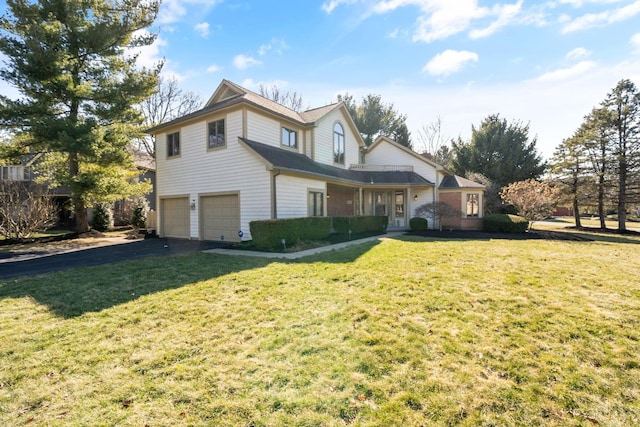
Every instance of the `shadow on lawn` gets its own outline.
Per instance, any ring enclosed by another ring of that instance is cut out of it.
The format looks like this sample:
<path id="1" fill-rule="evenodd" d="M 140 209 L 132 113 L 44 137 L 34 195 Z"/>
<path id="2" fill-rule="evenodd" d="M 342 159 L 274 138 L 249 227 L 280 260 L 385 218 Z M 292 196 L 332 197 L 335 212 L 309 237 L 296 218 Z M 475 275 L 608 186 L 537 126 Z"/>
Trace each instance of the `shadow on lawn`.
<path id="1" fill-rule="evenodd" d="M 231 257 L 222 257 L 199 253 L 186 253 L 121 262 L 104 266 L 77 268 L 45 275 L 25 277 L 0 281 L 0 299 L 28 297 L 47 307 L 54 315 L 64 318 L 72 318 L 91 312 L 96 312 L 136 300 L 141 297 L 169 290 L 178 289 L 188 285 L 215 278 L 243 270 L 263 267 L 270 263 L 270 260 L 255 258 L 235 260 Z"/>
<path id="2" fill-rule="evenodd" d="M 203 253 L 198 250 L 182 250 L 172 254 L 169 247 L 167 255 L 149 256 L 138 259 L 109 264 L 75 268 L 44 274 L 0 279 L 0 299 L 15 298 L 30 298 L 47 307 L 50 312 L 62 318 L 74 318 L 90 312 L 97 312 L 130 302 L 147 295 L 180 288 L 196 283 L 247 270 L 262 268 L 273 263 L 296 263 L 305 261 L 222 255 Z M 320 262 L 347 263 L 354 261 L 380 242 L 371 242 L 323 254 L 327 256 L 317 258 Z M 99 250 L 92 255 L 100 255 Z"/>
<path id="3" fill-rule="evenodd" d="M 584 229 L 572 231 L 561 231 L 535 230 L 535 229 L 525 233 L 492 233 L 481 231 L 451 230 L 429 230 L 408 232 L 407 235 L 452 240 L 456 240 L 460 239 L 467 240 L 552 240 L 586 242 L 592 242 L 596 241 L 613 243 L 634 244 L 640 244 L 640 232 L 629 231 L 625 234 L 621 234 L 616 231 L 612 231 L 604 232 L 599 229 Z"/>

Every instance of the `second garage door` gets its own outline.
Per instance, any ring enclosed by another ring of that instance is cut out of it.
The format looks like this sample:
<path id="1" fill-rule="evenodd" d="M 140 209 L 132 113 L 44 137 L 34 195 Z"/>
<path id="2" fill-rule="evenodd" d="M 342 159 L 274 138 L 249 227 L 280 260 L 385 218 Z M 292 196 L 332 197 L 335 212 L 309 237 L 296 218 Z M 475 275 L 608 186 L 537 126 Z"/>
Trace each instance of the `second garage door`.
<path id="1" fill-rule="evenodd" d="M 239 200 L 237 193 L 231 195 L 209 196 L 201 197 L 202 227 L 203 240 L 212 240 L 217 241 L 221 240 L 228 241 L 239 241 L 238 231 L 240 230 L 240 223 Z"/>

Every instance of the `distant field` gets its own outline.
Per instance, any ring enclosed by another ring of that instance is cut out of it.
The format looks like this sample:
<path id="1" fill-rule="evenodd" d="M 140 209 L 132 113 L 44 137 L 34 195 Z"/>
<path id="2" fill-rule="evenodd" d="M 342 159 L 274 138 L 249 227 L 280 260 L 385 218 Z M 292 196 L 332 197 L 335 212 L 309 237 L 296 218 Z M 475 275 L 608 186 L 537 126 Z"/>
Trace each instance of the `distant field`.
<path id="1" fill-rule="evenodd" d="M 0 282 L 0 426 L 47 425 L 191 426 L 195 425 L 310 426 L 463 425 L 640 426 L 640 239 L 628 236 L 608 236 L 606 241 L 582 242 L 531 240 L 445 240 L 403 236 L 291 261 L 206 254 L 160 257 Z"/>

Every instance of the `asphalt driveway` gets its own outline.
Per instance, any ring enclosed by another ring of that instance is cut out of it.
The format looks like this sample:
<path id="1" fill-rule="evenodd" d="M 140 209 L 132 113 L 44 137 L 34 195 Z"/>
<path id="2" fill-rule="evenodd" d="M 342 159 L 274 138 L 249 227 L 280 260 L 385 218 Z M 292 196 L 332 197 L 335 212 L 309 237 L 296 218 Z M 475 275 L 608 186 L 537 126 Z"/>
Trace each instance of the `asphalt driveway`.
<path id="1" fill-rule="evenodd" d="M 25 258 L 24 254 L 3 253 L 0 261 L 0 280 L 22 276 L 48 273 L 73 268 L 106 264 L 147 257 L 188 252 L 193 252 L 224 247 L 228 243 L 160 238 L 139 240 L 132 240 L 125 243 L 102 246 L 76 250 L 69 252 L 49 254 L 45 252 L 40 253 L 36 250 L 30 257 Z"/>

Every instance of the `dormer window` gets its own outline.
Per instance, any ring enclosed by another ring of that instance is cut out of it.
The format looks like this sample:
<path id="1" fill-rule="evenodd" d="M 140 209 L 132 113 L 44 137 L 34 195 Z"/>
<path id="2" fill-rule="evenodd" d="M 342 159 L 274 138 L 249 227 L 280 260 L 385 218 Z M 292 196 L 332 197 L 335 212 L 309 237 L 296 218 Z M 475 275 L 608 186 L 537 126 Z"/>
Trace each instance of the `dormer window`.
<path id="1" fill-rule="evenodd" d="M 285 127 L 282 127 L 282 145 L 288 147 L 293 148 L 297 148 L 297 132 L 293 130 L 289 129 Z"/>
<path id="2" fill-rule="evenodd" d="M 340 123 L 336 123 L 334 126 L 334 163 L 345 164 L 345 142 L 344 129 Z"/>
<path id="3" fill-rule="evenodd" d="M 208 123 L 208 149 L 213 149 L 223 147 L 225 146 L 225 127 L 224 118 L 216 121 Z"/>

